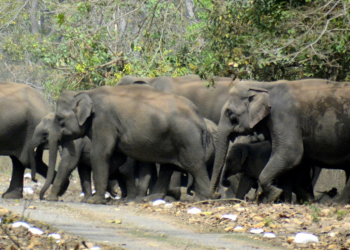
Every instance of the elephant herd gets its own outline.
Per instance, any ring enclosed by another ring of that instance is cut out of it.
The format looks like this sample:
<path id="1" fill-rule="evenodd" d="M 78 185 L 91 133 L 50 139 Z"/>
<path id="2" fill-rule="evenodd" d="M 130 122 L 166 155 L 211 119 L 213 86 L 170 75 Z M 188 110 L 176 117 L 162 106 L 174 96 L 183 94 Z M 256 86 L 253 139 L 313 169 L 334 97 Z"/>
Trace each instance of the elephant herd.
<path id="1" fill-rule="evenodd" d="M 243 199 L 250 189 L 260 187 L 262 191 L 258 198 L 258 202 L 292 201 L 292 192 L 296 195 L 298 201 L 305 201 L 314 199 L 312 183 L 316 177 L 315 167 L 345 170 L 347 183 L 337 202 L 350 203 L 349 161 L 350 157 L 350 84 L 318 79 L 309 79 L 293 81 L 282 80 L 274 82 L 241 81 L 223 77 L 214 78 L 215 86 L 207 88 L 204 81 L 195 75 L 179 77 L 156 77 L 152 78 L 124 76 L 116 86 L 106 86 L 84 91 L 65 91 L 57 99 L 55 113 L 40 93 L 26 85 L 13 83 L 0 83 L 0 154 L 10 156 L 13 164 L 12 178 L 8 190 L 3 194 L 3 198 L 22 198 L 24 168 L 32 168 L 32 179 L 36 182 L 36 171 L 47 179 L 40 193 L 40 199 L 55 201 L 68 189 L 70 173 L 77 167 L 84 195 L 84 202 L 106 204 L 105 191 L 115 195 L 117 183 L 128 201 L 155 200 L 170 195 L 179 200 L 181 194 L 180 185 L 184 181 L 189 194 L 193 185 L 196 200 L 220 198 L 219 191 L 225 187 L 233 189 L 235 198 Z M 49 149 L 49 165 L 44 163 L 42 158 L 44 149 Z M 59 147 L 62 156 L 56 172 L 55 168 Z M 96 191 L 92 196 L 91 179 L 93 180 Z M 51 185 L 50 194 L 44 195 Z"/>

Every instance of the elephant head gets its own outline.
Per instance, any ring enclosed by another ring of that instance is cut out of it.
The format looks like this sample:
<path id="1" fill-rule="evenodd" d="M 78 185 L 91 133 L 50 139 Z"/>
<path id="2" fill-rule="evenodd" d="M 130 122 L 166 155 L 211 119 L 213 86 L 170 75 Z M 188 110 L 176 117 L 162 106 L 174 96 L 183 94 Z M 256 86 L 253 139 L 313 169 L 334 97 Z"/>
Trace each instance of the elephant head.
<path id="1" fill-rule="evenodd" d="M 54 117 L 54 113 L 50 113 L 46 115 L 36 127 L 34 131 L 34 133 L 30 142 L 30 146 L 28 148 L 28 153 L 30 162 L 30 166 L 32 171 L 32 177 L 33 181 L 37 182 L 36 175 L 36 162 L 35 158 L 36 158 L 35 148 L 43 147 L 47 147 L 48 141 L 49 132 L 52 126 L 52 124 Z M 38 149 L 37 152 L 39 151 Z"/>
<path id="2" fill-rule="evenodd" d="M 216 152 L 213 172 L 211 182 L 211 193 L 213 197 L 217 187 L 228 149 L 229 141 L 233 141 L 238 135 L 242 135 L 251 134 L 254 130 L 255 126 L 267 116 L 270 114 L 270 108 L 269 95 L 268 91 L 264 89 L 248 87 L 247 85 L 238 83 L 237 85 L 231 88 L 228 99 L 222 109 L 217 133 L 215 137 L 215 146 Z"/>
<path id="3" fill-rule="evenodd" d="M 63 140 L 68 141 L 74 140 L 85 136 L 91 125 L 90 118 L 92 114 L 92 101 L 88 94 L 82 92 L 80 93 L 68 91 L 61 94 L 57 101 L 57 106 L 52 125 L 48 138 L 49 142 L 49 167 L 47 177 L 44 185 L 40 192 L 40 199 L 42 199 L 45 193 L 52 182 L 53 181 L 57 156 L 59 141 Z"/>

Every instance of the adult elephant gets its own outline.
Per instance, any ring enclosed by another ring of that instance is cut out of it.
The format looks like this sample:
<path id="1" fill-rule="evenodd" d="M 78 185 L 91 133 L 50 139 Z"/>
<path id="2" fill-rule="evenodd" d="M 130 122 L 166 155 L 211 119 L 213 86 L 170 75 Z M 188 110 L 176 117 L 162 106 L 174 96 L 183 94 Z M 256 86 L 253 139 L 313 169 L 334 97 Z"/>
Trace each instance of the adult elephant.
<path id="1" fill-rule="evenodd" d="M 10 156 L 13 165 L 11 181 L 8 190 L 1 196 L 4 198 L 10 198 L 17 199 L 23 197 L 23 177 L 25 169 L 30 167 L 30 159 L 28 151 L 31 139 L 36 126 L 46 114 L 50 112 L 49 104 L 42 95 L 41 93 L 26 85 L 21 84 L 1 82 L 0 87 L 0 155 Z M 45 177 L 47 172 L 47 166 L 41 161 L 42 148 L 38 148 L 35 159 L 37 161 L 38 173 Z M 35 179 L 35 169 L 31 176 Z"/>
<path id="2" fill-rule="evenodd" d="M 196 196 L 199 199 L 209 198 L 209 179 L 205 164 L 206 156 L 205 152 L 207 141 L 207 131 L 205 123 L 194 104 L 187 99 L 179 96 L 165 93 L 146 86 L 133 85 L 131 86 L 101 87 L 93 90 L 76 92 L 72 91 L 67 91 L 61 94 L 57 101 L 57 108 L 55 114 L 55 131 L 52 135 L 57 140 L 50 140 L 50 154 L 48 180 L 52 177 L 53 170 L 56 161 L 58 140 L 73 140 L 87 135 L 92 141 L 91 154 L 91 161 L 96 192 L 87 202 L 94 203 L 105 203 L 104 195 L 107 185 L 109 162 L 113 154 L 117 152 L 125 156 L 131 157 L 142 162 L 148 162 L 159 163 L 171 171 L 176 166 L 191 173 L 194 177 Z"/>
<path id="3" fill-rule="evenodd" d="M 225 159 L 229 140 L 240 134 L 248 134 L 258 130 L 263 133 L 271 140 L 272 148 L 271 155 L 259 178 L 259 181 L 268 202 L 273 202 L 280 196 L 282 190 L 272 185 L 272 181 L 287 171 L 296 167 L 301 161 L 304 156 L 320 167 L 348 169 L 349 165 L 350 153 L 348 149 L 350 145 L 350 84 L 318 79 L 306 79 L 308 80 L 268 82 L 238 82 L 230 91 L 229 98 L 222 109 L 220 121 L 218 127 L 218 136 L 216 142 L 216 154 L 213 175 L 211 182 L 211 194 L 215 191 Z M 339 201 L 344 203 L 349 202 L 349 183 L 348 181 Z"/>
<path id="4" fill-rule="evenodd" d="M 87 136 L 70 141 L 63 141 L 60 143 L 62 148 L 61 153 L 61 160 L 59 164 L 57 174 L 54 179 L 50 193 L 46 198 L 46 200 L 53 201 L 57 201 L 59 196 L 63 195 L 69 183 L 69 176 L 77 166 L 83 193 L 85 194 L 82 201 L 85 202 L 92 196 L 91 183 L 91 163 L 90 159 L 91 141 Z M 116 194 L 114 189 L 117 180 L 122 192 L 122 197 L 130 201 L 135 199 L 137 195 L 144 195 L 145 191 L 142 190 L 138 191 L 135 184 L 134 172 L 135 170 L 135 162 L 132 158 L 125 161 L 124 157 L 119 158 L 118 155 L 113 155 L 110 165 L 109 172 L 109 178 L 107 190 L 111 195 L 115 196 Z M 35 153 L 34 149 L 40 147 L 47 148 L 49 136 L 54 127 L 54 113 L 48 113 L 36 127 L 30 143 L 30 156 L 32 169 L 34 169 L 36 164 L 34 160 Z M 46 192 L 52 180 L 46 182 L 40 193 L 40 199 L 43 199 Z M 145 186 L 149 186 L 142 183 L 147 176 L 144 178 L 140 177 L 139 185 L 142 187 Z M 147 174 L 145 171 L 140 174 Z"/>
<path id="5" fill-rule="evenodd" d="M 150 78 L 146 77 L 142 77 L 124 76 L 118 83 L 118 85 L 145 84 L 149 85 L 156 89 L 160 90 L 167 93 L 171 93 L 186 97 L 194 103 L 202 116 L 218 124 L 221 110 L 228 97 L 230 86 L 232 79 L 227 77 L 217 77 L 213 78 L 215 85 L 209 88 L 204 85 L 205 81 L 203 81 L 196 75 L 189 75 L 191 76 L 171 77 L 166 76 Z"/>

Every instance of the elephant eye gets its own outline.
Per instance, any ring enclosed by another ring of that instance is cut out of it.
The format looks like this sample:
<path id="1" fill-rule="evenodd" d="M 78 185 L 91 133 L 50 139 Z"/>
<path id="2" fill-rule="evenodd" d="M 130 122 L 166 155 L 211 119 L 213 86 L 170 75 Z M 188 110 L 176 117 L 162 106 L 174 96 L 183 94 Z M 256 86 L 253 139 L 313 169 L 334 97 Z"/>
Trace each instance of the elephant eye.
<path id="1" fill-rule="evenodd" d="M 228 108 L 225 112 L 225 114 L 230 120 L 234 118 L 235 116 L 235 114 L 229 109 Z"/>
<path id="2" fill-rule="evenodd" d="M 56 117 L 58 123 L 61 127 L 64 126 L 64 118 L 57 116 Z"/>

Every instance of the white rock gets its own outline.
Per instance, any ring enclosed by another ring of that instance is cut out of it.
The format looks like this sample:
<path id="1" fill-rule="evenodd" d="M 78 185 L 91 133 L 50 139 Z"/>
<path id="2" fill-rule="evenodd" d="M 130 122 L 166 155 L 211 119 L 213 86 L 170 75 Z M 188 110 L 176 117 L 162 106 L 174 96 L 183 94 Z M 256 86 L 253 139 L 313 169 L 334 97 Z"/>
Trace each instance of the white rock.
<path id="1" fill-rule="evenodd" d="M 81 193 L 80 193 L 79 197 L 84 197 L 85 195 L 85 193 L 83 192 Z"/>
<path id="2" fill-rule="evenodd" d="M 32 178 L 31 173 L 26 173 L 25 175 L 24 173 L 24 178 L 31 179 Z"/>
<path id="3" fill-rule="evenodd" d="M 275 234 L 270 232 L 271 233 L 265 233 L 264 232 L 263 237 L 268 238 L 274 238 L 277 236 Z"/>
<path id="4" fill-rule="evenodd" d="M 236 221 L 237 217 L 237 215 L 233 214 L 225 214 L 221 216 L 221 219 L 229 219 L 233 221 Z"/>
<path id="5" fill-rule="evenodd" d="M 187 213 L 190 214 L 196 214 L 201 213 L 201 210 L 198 208 L 195 207 L 188 209 Z"/>
<path id="6" fill-rule="evenodd" d="M 117 200 L 121 199 L 121 197 L 117 195 L 115 197 L 111 196 L 111 197 L 113 200 Z"/>
<path id="7" fill-rule="evenodd" d="M 250 233 L 255 234 L 259 234 L 264 232 L 264 229 L 260 228 L 252 228 L 251 230 L 250 228 Z"/>
<path id="8" fill-rule="evenodd" d="M 23 190 L 24 194 L 34 194 L 34 190 L 30 187 L 24 187 Z"/>
<path id="9" fill-rule="evenodd" d="M 165 201 L 161 199 L 156 199 L 158 200 L 153 201 L 152 205 L 155 206 L 161 205 L 167 203 Z"/>
<path id="10" fill-rule="evenodd" d="M 47 236 L 50 238 L 52 238 L 57 240 L 61 239 L 61 238 L 60 234 L 54 233 L 52 233 Z"/>
<path id="11" fill-rule="evenodd" d="M 327 234 L 331 237 L 335 237 L 336 235 L 336 233 L 335 232 L 331 232 Z"/>
<path id="12" fill-rule="evenodd" d="M 167 203 L 163 206 L 166 208 L 173 208 L 173 207 L 172 203 Z"/>
<path id="13" fill-rule="evenodd" d="M 98 250 L 102 249 L 98 246 L 94 246 L 89 249 L 91 250 Z"/>
<path id="14" fill-rule="evenodd" d="M 36 235 L 41 235 L 45 233 L 40 229 L 35 227 L 34 227 L 30 227 L 28 231 L 33 234 Z"/>
<path id="15" fill-rule="evenodd" d="M 13 228 L 17 228 L 22 226 L 23 227 L 27 228 L 28 230 L 30 227 L 30 225 L 28 223 L 20 221 L 16 222 L 15 221 L 12 225 Z"/>
<path id="16" fill-rule="evenodd" d="M 244 228 L 241 226 L 237 226 L 233 229 L 238 230 L 240 230 Z"/>
<path id="17" fill-rule="evenodd" d="M 312 242 L 318 243 L 319 241 L 317 236 L 309 233 L 305 233 L 301 232 L 303 233 L 297 233 L 294 238 L 294 242 L 303 244 L 307 243 Z"/>

